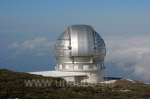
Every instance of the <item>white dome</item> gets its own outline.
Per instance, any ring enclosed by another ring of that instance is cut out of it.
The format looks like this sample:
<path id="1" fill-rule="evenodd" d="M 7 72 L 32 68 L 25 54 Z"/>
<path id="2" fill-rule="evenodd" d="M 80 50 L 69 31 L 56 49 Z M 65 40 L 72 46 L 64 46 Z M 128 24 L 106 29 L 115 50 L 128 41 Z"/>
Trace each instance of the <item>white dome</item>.
<path id="1" fill-rule="evenodd" d="M 103 63 L 105 55 L 106 55 L 105 43 L 104 42 L 100 35 L 95 31 L 94 31 L 92 27 L 87 25 L 71 25 L 73 26 L 69 26 L 67 30 L 62 33 L 59 37 L 56 42 L 55 49 L 55 54 L 57 65 L 56 69 L 58 70 L 65 71 L 91 71 L 96 69 L 97 70 L 98 68 L 92 66 L 97 66 L 98 64 Z M 88 68 L 87 69 L 82 65 L 88 66 Z"/>

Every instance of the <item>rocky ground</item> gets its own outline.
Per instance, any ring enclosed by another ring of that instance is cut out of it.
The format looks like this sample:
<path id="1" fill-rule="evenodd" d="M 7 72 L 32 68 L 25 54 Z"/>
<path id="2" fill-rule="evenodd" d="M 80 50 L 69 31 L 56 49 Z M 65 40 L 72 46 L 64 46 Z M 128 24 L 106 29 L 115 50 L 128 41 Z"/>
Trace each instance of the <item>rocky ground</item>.
<path id="1" fill-rule="evenodd" d="M 37 75 L 29 74 L 27 73 L 15 72 L 8 70 L 4 69 L 0 69 L 0 98 L 4 99 L 7 98 L 37 98 L 35 99 L 51 98 L 55 99 L 56 98 L 61 99 L 65 98 L 66 99 L 74 98 L 74 99 L 78 98 L 85 99 L 83 98 L 96 99 L 130 99 L 128 98 L 135 99 L 140 99 L 138 98 L 145 99 L 150 99 L 150 84 L 144 84 L 144 83 L 131 80 L 124 79 L 120 80 L 116 80 L 108 81 L 96 84 L 86 84 L 83 86 L 82 86 L 67 84 L 63 79 L 59 78 L 45 77 Z"/>

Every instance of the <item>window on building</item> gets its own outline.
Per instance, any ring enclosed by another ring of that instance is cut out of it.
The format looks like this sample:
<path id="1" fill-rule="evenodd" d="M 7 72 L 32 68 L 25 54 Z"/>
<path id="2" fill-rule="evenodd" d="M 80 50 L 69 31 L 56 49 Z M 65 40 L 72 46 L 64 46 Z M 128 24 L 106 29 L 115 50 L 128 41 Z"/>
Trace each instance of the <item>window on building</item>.
<path id="1" fill-rule="evenodd" d="M 56 68 L 59 69 L 59 65 L 57 64 Z"/>
<path id="2" fill-rule="evenodd" d="M 75 65 L 74 68 L 74 70 L 78 70 L 78 66 Z"/>
<path id="3" fill-rule="evenodd" d="M 69 69 L 69 65 L 66 65 L 66 69 Z"/>
<path id="4" fill-rule="evenodd" d="M 101 66 L 102 69 L 106 68 L 104 67 L 104 63 L 102 63 Z"/>
<path id="5" fill-rule="evenodd" d="M 89 70 L 89 65 L 83 65 L 83 70 Z"/>
<path id="6" fill-rule="evenodd" d="M 62 69 L 62 64 L 59 64 L 59 69 Z"/>
<path id="7" fill-rule="evenodd" d="M 95 70 L 97 70 L 97 65 L 94 65 L 93 68 Z"/>
<path id="8" fill-rule="evenodd" d="M 106 49 L 104 48 L 101 49 L 101 54 L 104 55 L 106 55 Z"/>

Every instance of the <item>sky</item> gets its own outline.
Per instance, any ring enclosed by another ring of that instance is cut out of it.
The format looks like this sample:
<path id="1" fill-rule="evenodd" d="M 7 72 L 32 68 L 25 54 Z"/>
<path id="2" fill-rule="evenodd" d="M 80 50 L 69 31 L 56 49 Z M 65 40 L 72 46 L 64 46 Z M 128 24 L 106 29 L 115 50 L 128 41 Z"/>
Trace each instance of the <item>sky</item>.
<path id="1" fill-rule="evenodd" d="M 22 72 L 45 71 L 49 70 L 53 70 L 56 64 L 53 50 L 55 42 L 58 37 L 69 25 L 78 24 L 84 24 L 91 25 L 103 38 L 106 44 L 107 54 L 105 60 L 105 66 L 104 75 L 107 76 L 120 77 L 137 80 L 145 82 L 150 82 L 150 67 L 149 63 L 150 57 L 150 8 L 150 0 L 0 0 L 0 68 L 5 68 L 16 71 Z"/>

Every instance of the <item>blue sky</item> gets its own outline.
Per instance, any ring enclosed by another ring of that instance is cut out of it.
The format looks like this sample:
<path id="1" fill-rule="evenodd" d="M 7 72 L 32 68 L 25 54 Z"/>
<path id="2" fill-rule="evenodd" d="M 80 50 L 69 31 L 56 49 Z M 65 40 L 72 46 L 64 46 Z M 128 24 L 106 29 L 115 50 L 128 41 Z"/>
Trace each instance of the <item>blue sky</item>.
<path id="1" fill-rule="evenodd" d="M 69 0 L 71 1 L 65 0 L 32 0 L 1 0 L 0 3 L 0 32 L 28 33 L 47 32 L 49 33 L 54 32 L 60 32 L 64 30 L 68 25 L 75 24 L 90 24 L 98 30 L 100 30 L 105 33 L 107 34 L 124 32 L 135 33 L 139 33 L 143 32 L 147 33 L 149 30 L 150 20 L 148 20 L 150 15 L 149 11 L 150 7 L 149 5 L 150 1 L 148 0 L 93 0 L 95 1 L 87 0 Z"/>
<path id="2" fill-rule="evenodd" d="M 6 68 L 17 71 L 21 71 L 25 72 L 34 71 L 50 70 L 54 69 L 55 63 L 53 52 L 54 43 L 57 38 L 69 25 L 76 24 L 87 24 L 92 26 L 105 40 L 108 51 L 105 64 L 106 68 L 105 72 L 105 76 L 115 76 L 129 78 L 147 82 L 150 82 L 150 73 L 146 72 L 146 68 L 150 69 L 148 62 L 149 57 L 149 53 L 150 21 L 150 0 L 0 0 L 0 68 Z"/>

